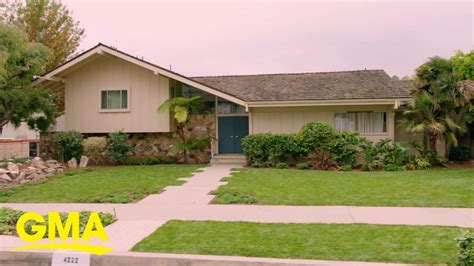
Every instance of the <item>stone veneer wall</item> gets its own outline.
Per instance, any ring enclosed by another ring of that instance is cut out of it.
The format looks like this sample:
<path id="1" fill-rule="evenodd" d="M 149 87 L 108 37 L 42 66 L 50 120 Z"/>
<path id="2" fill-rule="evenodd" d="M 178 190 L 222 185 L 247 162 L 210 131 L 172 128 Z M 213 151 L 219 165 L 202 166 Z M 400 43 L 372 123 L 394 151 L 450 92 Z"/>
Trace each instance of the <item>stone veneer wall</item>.
<path id="1" fill-rule="evenodd" d="M 171 149 L 174 143 L 178 142 L 179 140 L 175 132 L 171 132 L 169 133 L 130 133 L 129 143 L 135 147 L 134 151 L 129 155 L 143 156 L 156 155 L 163 155 L 175 157 L 181 162 L 184 160 L 183 156 L 172 151 Z M 214 114 L 209 114 L 205 115 L 192 115 L 188 124 L 185 129 L 186 138 L 201 138 L 210 137 L 215 140 L 216 136 L 216 127 Z M 211 146 L 210 146 L 196 152 L 192 152 L 188 155 L 189 162 L 194 162 L 205 163 L 210 161 L 211 157 Z M 43 158 L 52 158 L 54 153 L 50 139 L 52 133 L 48 133 L 41 136 L 41 146 L 42 148 L 40 153 Z M 96 136 L 105 136 L 108 134 L 85 134 L 85 137 Z"/>

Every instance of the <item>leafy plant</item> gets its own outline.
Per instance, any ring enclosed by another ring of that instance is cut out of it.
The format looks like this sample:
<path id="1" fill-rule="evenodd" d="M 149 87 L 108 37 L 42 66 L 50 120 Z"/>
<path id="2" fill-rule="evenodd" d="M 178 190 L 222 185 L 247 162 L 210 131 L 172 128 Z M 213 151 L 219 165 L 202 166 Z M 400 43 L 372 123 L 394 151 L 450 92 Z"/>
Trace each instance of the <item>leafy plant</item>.
<path id="1" fill-rule="evenodd" d="M 176 159 L 172 157 L 163 155 L 152 155 L 148 156 L 129 156 L 127 159 L 126 164 L 129 165 L 148 165 L 167 164 L 172 164 L 176 163 Z"/>
<path id="2" fill-rule="evenodd" d="M 317 149 L 326 150 L 330 150 L 331 144 L 335 137 L 336 132 L 329 124 L 317 122 L 311 122 L 304 125 L 302 129 L 299 131 L 297 135 L 299 139 L 299 144 L 306 150 L 304 151 L 308 153 Z"/>
<path id="3" fill-rule="evenodd" d="M 384 139 L 373 145 L 369 145 L 365 146 L 364 153 L 364 161 L 362 167 L 363 170 L 369 171 L 376 170 L 396 171 L 405 170 L 405 165 L 408 161 L 408 154 L 405 148 L 398 143 L 394 143 L 389 139 Z"/>
<path id="4" fill-rule="evenodd" d="M 176 131 L 179 138 L 180 142 L 175 144 L 174 147 L 175 150 L 180 152 L 183 154 L 185 163 L 188 163 L 188 159 L 187 152 L 193 150 L 197 150 L 201 148 L 204 142 L 204 139 L 188 140 L 185 134 L 185 127 L 189 121 L 190 115 L 189 115 L 194 106 L 198 105 L 201 101 L 201 97 L 199 96 L 189 98 L 179 97 L 169 99 L 163 103 L 158 107 L 158 111 L 172 110 L 173 116 L 176 122 Z M 211 141 L 209 139 L 206 145 Z"/>
<path id="5" fill-rule="evenodd" d="M 458 145 L 460 146 L 453 147 L 450 152 L 449 157 L 450 160 L 455 161 L 461 162 L 463 161 L 467 161 L 470 159 L 471 155 L 471 149 L 469 146 L 465 145 Z"/>
<path id="6" fill-rule="evenodd" d="M 129 135 L 121 131 L 117 131 L 115 132 L 109 133 L 109 137 L 107 141 L 106 155 L 110 161 L 115 163 L 122 164 L 126 162 L 128 152 L 132 151 L 132 146 L 127 142 Z"/>
<path id="7" fill-rule="evenodd" d="M 64 132 L 58 132 L 53 135 L 52 140 L 53 145 L 55 149 L 60 155 L 60 159 L 64 161 L 68 161 L 73 158 L 80 159 L 80 157 L 83 153 L 83 148 L 82 144 L 83 136 L 82 134 L 76 131 L 66 131 Z"/>
<path id="8" fill-rule="evenodd" d="M 336 161 L 338 165 L 343 165 L 347 167 L 352 167 L 357 164 L 357 159 L 363 150 L 363 143 L 368 141 L 359 135 L 359 133 L 351 131 L 343 131 L 336 133 L 333 140 L 329 145 L 329 149 L 333 155 L 334 160 Z"/>
<path id="9" fill-rule="evenodd" d="M 311 152 L 306 158 L 312 169 L 324 170 L 337 169 L 338 169 L 338 166 L 336 162 L 332 159 L 332 155 L 329 151 L 321 150 L 316 150 L 312 152 Z"/>
<path id="10" fill-rule="evenodd" d="M 107 139 L 104 137 L 88 137 L 82 141 L 83 151 L 84 155 L 85 155 L 96 165 L 98 165 L 104 162 L 105 156 L 105 152 L 107 145 Z"/>
<path id="11" fill-rule="evenodd" d="M 276 164 L 275 167 L 275 168 L 280 169 L 288 169 L 288 164 L 284 162 L 280 162 Z"/>
<path id="12" fill-rule="evenodd" d="M 456 238 L 458 249 L 457 260 L 456 265 L 461 266 L 470 266 L 474 265 L 474 236 L 471 232 L 467 231 L 465 232 L 464 232 L 462 236 L 458 238 Z"/>
<path id="13" fill-rule="evenodd" d="M 310 166 L 308 162 L 301 162 L 303 163 L 298 163 L 296 164 L 296 168 L 300 170 L 305 170 L 310 168 Z"/>
<path id="14" fill-rule="evenodd" d="M 409 156 L 408 162 L 406 166 L 408 170 L 409 169 L 414 170 L 418 170 L 429 169 L 431 166 L 431 164 L 428 159 L 427 159 L 419 154 L 418 154 L 414 156 Z"/>

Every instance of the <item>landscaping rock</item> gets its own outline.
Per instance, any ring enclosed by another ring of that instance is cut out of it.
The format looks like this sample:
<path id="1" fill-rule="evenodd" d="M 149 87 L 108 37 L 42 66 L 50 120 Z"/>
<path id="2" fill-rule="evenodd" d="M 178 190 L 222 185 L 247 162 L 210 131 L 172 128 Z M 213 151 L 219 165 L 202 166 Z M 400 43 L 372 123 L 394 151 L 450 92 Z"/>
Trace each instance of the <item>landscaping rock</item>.
<path id="1" fill-rule="evenodd" d="M 72 158 L 72 159 L 68 161 L 68 167 L 71 168 L 76 168 L 78 167 L 77 160 L 74 158 Z"/>
<path id="2" fill-rule="evenodd" d="M 35 157 L 32 161 L 32 166 L 36 167 L 44 165 L 44 161 L 39 157 Z"/>
<path id="3" fill-rule="evenodd" d="M 8 174 L 4 174 L 0 175 L 0 181 L 6 182 L 4 181 L 11 182 L 12 182 L 12 180 Z"/>
<path id="4" fill-rule="evenodd" d="M 0 175 L 7 174 L 9 173 L 9 171 L 5 169 L 1 168 L 0 169 Z"/>
<path id="5" fill-rule="evenodd" d="M 87 156 L 81 156 L 79 166 L 80 168 L 84 168 L 87 167 L 87 166 L 89 159 Z"/>

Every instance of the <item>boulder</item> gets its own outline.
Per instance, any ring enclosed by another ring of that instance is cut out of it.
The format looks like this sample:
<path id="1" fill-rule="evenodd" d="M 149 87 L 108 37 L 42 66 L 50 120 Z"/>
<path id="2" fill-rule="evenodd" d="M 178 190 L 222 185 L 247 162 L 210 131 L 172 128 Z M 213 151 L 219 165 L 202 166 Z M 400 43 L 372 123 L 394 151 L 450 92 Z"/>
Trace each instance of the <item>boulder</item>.
<path id="1" fill-rule="evenodd" d="M 81 168 L 87 167 L 88 162 L 89 158 L 86 156 L 81 156 L 79 166 Z"/>
<path id="2" fill-rule="evenodd" d="M 45 165 L 44 164 L 43 160 L 39 157 L 35 157 L 32 161 L 32 165 L 36 167 L 41 166 Z"/>
<path id="3" fill-rule="evenodd" d="M 6 169 L 0 168 L 0 175 L 7 174 L 10 172 L 10 171 Z"/>
<path id="4" fill-rule="evenodd" d="M 78 164 L 77 165 L 77 160 L 74 158 L 73 158 L 69 160 L 68 163 L 68 167 L 71 168 L 77 168 Z"/>
<path id="5" fill-rule="evenodd" d="M 14 164 L 16 163 L 8 162 L 7 169 L 10 173 L 10 174 L 14 175 L 18 175 L 20 171 L 18 165 Z"/>
<path id="6" fill-rule="evenodd" d="M 12 180 L 8 174 L 4 174 L 0 175 L 0 182 L 12 182 Z"/>

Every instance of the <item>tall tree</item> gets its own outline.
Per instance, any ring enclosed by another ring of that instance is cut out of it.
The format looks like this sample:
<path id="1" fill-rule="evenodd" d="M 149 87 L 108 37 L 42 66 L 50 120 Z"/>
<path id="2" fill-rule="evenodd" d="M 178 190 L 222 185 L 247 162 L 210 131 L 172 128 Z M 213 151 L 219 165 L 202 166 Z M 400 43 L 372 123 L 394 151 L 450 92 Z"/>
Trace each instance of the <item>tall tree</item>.
<path id="1" fill-rule="evenodd" d="M 457 138 L 459 134 L 463 134 L 466 130 L 465 116 L 470 107 L 470 102 L 471 96 L 469 91 L 458 85 L 458 81 L 455 70 L 455 65 L 452 61 L 439 57 L 432 57 L 427 62 L 416 69 L 415 88 L 411 93 L 412 99 L 404 113 L 405 117 L 401 124 L 410 132 L 423 135 L 423 142 L 425 147 L 433 151 L 437 151 L 437 142 L 440 137 L 446 140 L 448 153 L 451 145 L 457 145 Z"/>
<path id="2" fill-rule="evenodd" d="M 10 122 L 15 126 L 19 126 L 21 122 L 26 122 L 31 129 L 35 129 L 43 131 L 54 121 L 54 98 L 51 93 L 37 86 L 33 82 L 33 76 L 43 73 L 45 64 L 50 56 L 48 49 L 42 45 L 37 43 L 29 42 L 27 36 L 20 28 L 0 22 L 0 134 L 4 126 Z"/>
<path id="3" fill-rule="evenodd" d="M 17 0 L 11 0 L 4 3 L 2 10 L 2 16 L 7 23 L 13 23 L 24 28 L 30 41 L 40 43 L 50 49 L 52 54 L 46 65 L 46 69 L 49 70 L 66 61 L 72 55 L 76 52 L 80 42 L 84 36 L 84 29 L 80 27 L 79 22 L 74 20 L 69 9 L 59 1 L 51 0 L 26 0 L 25 3 Z"/>

